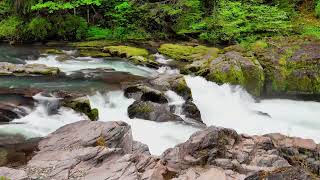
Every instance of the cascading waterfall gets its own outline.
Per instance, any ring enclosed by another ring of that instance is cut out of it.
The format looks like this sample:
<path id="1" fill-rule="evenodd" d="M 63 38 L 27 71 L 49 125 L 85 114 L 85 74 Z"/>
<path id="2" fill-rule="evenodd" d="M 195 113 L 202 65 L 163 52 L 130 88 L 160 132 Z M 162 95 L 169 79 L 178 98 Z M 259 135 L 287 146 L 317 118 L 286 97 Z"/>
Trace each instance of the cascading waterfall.
<path id="1" fill-rule="evenodd" d="M 130 119 L 127 114 L 127 107 L 135 101 L 132 99 L 128 99 L 124 96 L 122 91 L 115 91 L 105 94 L 97 93 L 97 94 L 89 98 L 91 104 L 93 108 L 98 108 L 101 121 L 124 121 L 131 125 L 133 137 L 135 140 L 139 141 L 148 145 L 152 154 L 160 155 L 163 151 L 187 140 L 191 134 L 198 130 L 193 127 L 173 122 L 169 122 L 159 123 L 151 121 L 139 119 Z M 179 102 L 175 102 L 178 96 L 172 93 L 166 93 L 173 104 L 179 104 L 181 99 L 178 98 Z"/>
<path id="2" fill-rule="evenodd" d="M 234 129 L 241 133 L 245 133 L 253 135 L 256 134 L 260 135 L 268 133 L 282 133 L 287 135 L 313 139 L 319 142 L 320 140 L 319 132 L 320 126 L 320 103 L 278 99 L 268 100 L 263 100 L 258 103 L 244 90 L 238 86 L 232 86 L 225 84 L 220 86 L 212 82 L 208 82 L 203 78 L 197 77 L 185 76 L 188 85 L 191 89 L 195 104 L 197 105 L 201 112 L 203 120 L 207 125 L 212 125 L 225 127 Z M 258 112 L 266 113 L 272 117 L 270 117 L 256 113 Z"/>

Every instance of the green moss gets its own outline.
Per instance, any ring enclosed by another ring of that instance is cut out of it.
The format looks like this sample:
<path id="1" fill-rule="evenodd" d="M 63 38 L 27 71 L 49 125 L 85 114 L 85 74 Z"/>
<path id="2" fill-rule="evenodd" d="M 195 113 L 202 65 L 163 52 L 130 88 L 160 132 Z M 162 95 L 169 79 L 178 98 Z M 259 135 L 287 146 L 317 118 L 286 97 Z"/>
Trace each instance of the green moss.
<path id="1" fill-rule="evenodd" d="M 62 50 L 56 49 L 46 49 L 42 51 L 44 52 L 42 53 L 49 54 L 64 54 Z"/>
<path id="2" fill-rule="evenodd" d="M 5 166 L 7 163 L 7 156 L 8 154 L 6 150 L 2 148 L 0 148 L 0 166 Z"/>
<path id="3" fill-rule="evenodd" d="M 216 82 L 220 84 L 226 83 L 242 85 L 243 86 L 245 86 L 245 78 L 243 73 L 241 69 L 233 66 L 231 65 L 228 71 L 223 72 L 219 70 L 215 70 L 211 72 L 210 73 L 207 77 L 208 80 Z"/>
<path id="4" fill-rule="evenodd" d="M 129 58 L 135 56 L 139 56 L 146 57 L 150 54 L 149 53 L 146 49 L 133 47 L 127 46 L 106 46 L 108 47 L 104 47 L 104 52 L 109 53 L 113 56 L 124 57 Z"/>
<path id="5" fill-rule="evenodd" d="M 257 41 L 251 45 L 251 49 L 254 51 L 260 51 L 267 48 L 268 46 L 267 42 L 263 41 L 264 40 L 260 40 L 258 41 Z"/>
<path id="6" fill-rule="evenodd" d="M 79 112 L 83 113 L 88 116 L 89 119 L 93 121 L 97 121 L 99 117 L 99 114 L 98 109 L 91 109 L 91 106 L 89 100 L 84 98 L 79 98 L 74 100 L 73 100 L 64 104 L 64 106 L 71 108 L 77 112 Z"/>
<path id="7" fill-rule="evenodd" d="M 112 45 L 112 44 L 116 43 L 115 41 L 103 40 L 98 40 L 94 41 L 90 41 L 78 42 L 69 43 L 70 46 L 78 47 L 83 48 L 87 47 L 98 48 L 102 48 L 106 46 Z"/>
<path id="8" fill-rule="evenodd" d="M 97 139 L 96 144 L 96 146 L 107 147 L 106 141 L 104 137 L 102 135 Z"/>
<path id="9" fill-rule="evenodd" d="M 91 57 L 100 58 L 109 57 L 112 56 L 108 53 L 105 53 L 101 51 L 93 50 L 80 50 L 79 55 L 79 56 L 86 57 Z"/>
<path id="10" fill-rule="evenodd" d="M 175 44 L 162 44 L 159 49 L 158 49 L 160 53 L 176 60 L 192 62 L 191 61 L 201 60 L 205 59 L 206 60 L 211 60 L 215 59 L 218 55 L 220 49 L 203 46 L 194 46 L 196 47 L 191 46 Z"/>
<path id="11" fill-rule="evenodd" d="M 152 107 L 151 106 L 151 105 L 144 103 L 141 104 L 133 109 L 133 112 L 146 113 L 150 113 L 154 111 Z"/>

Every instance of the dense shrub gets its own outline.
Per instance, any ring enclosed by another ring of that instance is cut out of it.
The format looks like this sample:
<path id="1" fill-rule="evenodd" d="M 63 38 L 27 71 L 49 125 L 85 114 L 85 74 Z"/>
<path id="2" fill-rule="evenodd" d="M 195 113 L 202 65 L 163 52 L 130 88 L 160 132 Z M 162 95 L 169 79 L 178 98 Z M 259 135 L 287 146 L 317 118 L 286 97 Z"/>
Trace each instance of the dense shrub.
<path id="1" fill-rule="evenodd" d="M 58 39 L 69 40 L 80 40 L 86 37 L 88 28 L 88 25 L 85 19 L 81 17 L 68 14 L 70 15 L 52 17 L 51 20 L 53 26 L 52 27 L 52 33 L 54 37 Z"/>
<path id="2" fill-rule="evenodd" d="M 19 26 L 23 23 L 21 19 L 15 16 L 11 16 L 1 21 L 0 22 L 0 39 L 4 39 L 12 41 L 21 39 L 20 38 L 21 33 L 19 30 Z"/>
<path id="3" fill-rule="evenodd" d="M 31 34 L 31 37 L 30 38 L 34 40 L 43 40 L 48 38 L 49 36 L 49 34 L 52 29 L 52 25 L 46 18 L 40 17 L 35 17 L 37 18 L 33 18 L 28 24 L 27 27 L 27 31 L 30 36 Z"/>
<path id="4" fill-rule="evenodd" d="M 315 7 L 316 16 L 319 18 L 320 18 L 320 0 L 318 0 L 318 1 Z"/>

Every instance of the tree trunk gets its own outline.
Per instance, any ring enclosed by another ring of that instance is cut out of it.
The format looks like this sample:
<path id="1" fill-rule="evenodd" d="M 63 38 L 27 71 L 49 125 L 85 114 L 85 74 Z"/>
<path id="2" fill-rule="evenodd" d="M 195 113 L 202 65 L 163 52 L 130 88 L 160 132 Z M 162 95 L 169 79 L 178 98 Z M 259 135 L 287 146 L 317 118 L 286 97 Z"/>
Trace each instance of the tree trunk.
<path id="1" fill-rule="evenodd" d="M 90 23 L 90 10 L 88 6 L 87 9 L 87 22 Z"/>

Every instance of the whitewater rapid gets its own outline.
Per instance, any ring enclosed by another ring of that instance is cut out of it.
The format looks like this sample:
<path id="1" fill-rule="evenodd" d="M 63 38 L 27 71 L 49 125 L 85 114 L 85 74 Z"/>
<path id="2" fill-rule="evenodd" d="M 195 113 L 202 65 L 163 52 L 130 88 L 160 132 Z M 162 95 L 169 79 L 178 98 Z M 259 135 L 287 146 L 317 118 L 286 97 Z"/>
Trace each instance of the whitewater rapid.
<path id="1" fill-rule="evenodd" d="M 149 76 L 153 76 L 155 71 L 149 68 L 141 66 L 136 66 L 132 64 L 122 60 L 118 59 L 119 60 L 112 59 L 85 57 L 74 57 L 70 56 L 67 60 L 59 60 L 60 56 L 56 55 L 48 55 L 48 56 L 37 58 L 39 59 L 33 60 L 29 60 L 25 62 L 28 64 L 43 64 L 49 67 L 57 67 L 63 72 L 69 75 L 75 72 L 85 69 L 110 68 L 114 69 L 116 71 L 126 72 L 130 73 L 134 75 L 144 76 L 148 77 Z"/>
<path id="2" fill-rule="evenodd" d="M 191 89 L 194 101 L 201 112 L 203 121 L 209 126 L 218 126 L 235 129 L 238 133 L 244 133 L 252 135 L 260 135 L 268 133 L 281 133 L 287 135 L 313 139 L 320 143 L 319 129 L 320 131 L 320 103 L 279 99 L 263 100 L 257 103 L 252 96 L 239 86 L 232 86 L 227 84 L 219 85 L 199 77 L 185 76 L 187 84 Z M 193 133 L 200 130 L 194 127 L 172 122 L 159 123 L 140 119 L 130 119 L 127 114 L 127 107 L 134 102 L 134 100 L 125 98 L 123 91 L 113 91 L 106 93 L 95 92 L 96 94 L 88 97 L 93 108 L 98 108 L 99 112 L 100 121 L 124 121 L 131 125 L 134 139 L 148 145 L 152 154 L 158 155 L 168 148 L 172 147 L 187 140 Z M 29 115 L 13 121 L 14 122 L 24 124 L 6 125 L 0 126 L 0 132 L 9 133 L 19 133 L 30 137 L 45 136 L 64 125 L 88 118 L 67 108 L 62 107 L 54 113 L 50 113 L 50 109 L 55 106 L 60 99 L 53 97 L 48 98 L 39 94 L 33 97 L 37 103 L 35 109 L 31 110 Z M 85 69 L 108 68 L 143 76 L 150 76 L 156 74 L 179 74 L 179 70 L 164 65 L 157 70 L 135 66 L 127 62 L 114 60 L 105 60 L 97 58 L 73 58 L 67 61 L 58 61 L 56 56 L 49 55 L 32 61 L 25 61 L 29 64 L 44 64 L 51 67 L 58 67 L 67 74 L 72 74 L 73 72 Z M 165 93 L 169 100 L 169 104 L 177 106 L 174 113 L 183 117 L 181 107 L 184 102 L 183 98 L 170 90 Z M 155 59 L 162 64 L 167 64 L 169 60 L 158 54 Z M 266 113 L 271 116 L 265 116 L 258 112 Z"/>
<path id="3" fill-rule="evenodd" d="M 320 142 L 319 130 L 320 130 L 320 103 L 314 102 L 299 101 L 282 99 L 277 99 L 263 100 L 258 103 L 254 100 L 252 96 L 239 86 L 223 85 L 218 85 L 212 82 L 209 82 L 203 78 L 197 77 L 186 76 L 186 81 L 192 92 L 194 102 L 198 107 L 200 109 L 203 121 L 208 125 L 220 126 L 234 129 L 240 133 L 244 133 L 254 135 L 262 135 L 268 133 L 281 133 L 290 136 L 295 136 L 313 139 L 318 142 Z M 259 115 L 258 111 L 265 113 L 271 116 Z"/>

